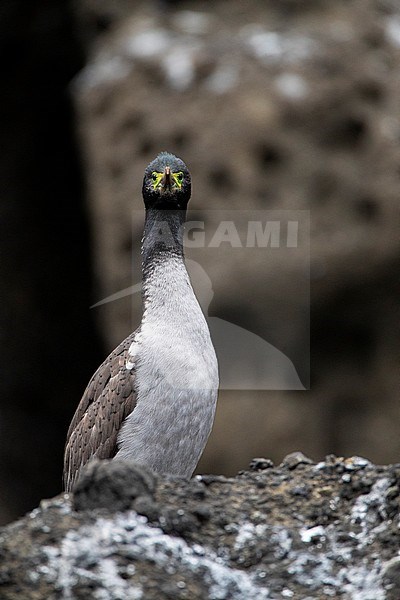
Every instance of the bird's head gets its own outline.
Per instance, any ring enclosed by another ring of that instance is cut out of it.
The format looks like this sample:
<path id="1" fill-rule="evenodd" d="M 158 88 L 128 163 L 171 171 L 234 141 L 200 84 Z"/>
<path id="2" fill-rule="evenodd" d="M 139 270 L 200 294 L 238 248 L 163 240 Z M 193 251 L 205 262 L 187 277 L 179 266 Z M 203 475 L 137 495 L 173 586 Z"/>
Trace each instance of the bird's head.
<path id="1" fill-rule="evenodd" d="M 189 171 L 187 167 L 183 161 L 172 154 L 166 152 L 162 152 L 149 164 L 145 170 L 142 189 L 143 197 L 146 208 L 171 209 L 185 209 L 190 198 L 191 192 L 191 179 Z"/>

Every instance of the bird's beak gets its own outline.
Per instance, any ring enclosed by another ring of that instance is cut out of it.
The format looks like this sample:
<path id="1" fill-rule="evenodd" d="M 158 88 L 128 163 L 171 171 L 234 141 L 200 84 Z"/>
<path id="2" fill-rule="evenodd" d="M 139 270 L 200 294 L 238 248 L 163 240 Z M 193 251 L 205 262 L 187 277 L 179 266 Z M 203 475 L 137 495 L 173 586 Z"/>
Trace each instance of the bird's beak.
<path id="1" fill-rule="evenodd" d="M 171 190 L 171 176 L 170 167 L 166 166 L 164 170 L 164 173 L 163 178 L 161 184 L 161 189 L 163 193 L 164 193 Z"/>

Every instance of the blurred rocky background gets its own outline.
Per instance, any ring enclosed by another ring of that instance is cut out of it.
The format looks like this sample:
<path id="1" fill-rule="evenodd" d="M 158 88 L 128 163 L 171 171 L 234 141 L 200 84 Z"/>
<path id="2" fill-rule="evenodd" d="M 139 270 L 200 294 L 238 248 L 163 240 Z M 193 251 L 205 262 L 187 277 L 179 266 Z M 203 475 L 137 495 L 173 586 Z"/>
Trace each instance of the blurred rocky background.
<path id="1" fill-rule="evenodd" d="M 140 189 L 144 166 L 161 150 L 167 149 L 183 157 L 192 171 L 195 191 L 191 205 L 194 210 L 310 210 L 311 218 L 311 390 L 301 391 L 221 391 L 215 427 L 198 471 L 231 474 L 246 466 L 252 456 L 263 455 L 279 462 L 286 453 L 299 449 L 316 460 L 328 453 L 363 455 L 377 463 L 397 462 L 400 455 L 399 359 L 400 171 L 400 8 L 395 0 L 325 0 L 146 2 L 122 0 L 40 1 L 4 0 L 0 9 L 0 36 L 2 64 L 0 184 L 1 371 L 0 386 L 0 518 L 4 523 L 36 505 L 40 498 L 60 492 L 63 445 L 68 424 L 87 382 L 99 362 L 140 320 L 140 296 L 129 296 L 90 310 L 92 304 L 137 282 L 137 272 L 132 272 L 132 257 L 140 243 L 143 216 Z M 215 290 L 208 313 L 257 333 L 262 329 L 266 339 L 292 361 L 304 385 L 308 387 L 307 290 L 298 289 L 299 273 L 304 271 L 305 254 L 294 258 L 285 253 L 264 265 L 245 258 L 236 259 L 226 247 L 218 253 L 205 254 L 202 264 Z"/>

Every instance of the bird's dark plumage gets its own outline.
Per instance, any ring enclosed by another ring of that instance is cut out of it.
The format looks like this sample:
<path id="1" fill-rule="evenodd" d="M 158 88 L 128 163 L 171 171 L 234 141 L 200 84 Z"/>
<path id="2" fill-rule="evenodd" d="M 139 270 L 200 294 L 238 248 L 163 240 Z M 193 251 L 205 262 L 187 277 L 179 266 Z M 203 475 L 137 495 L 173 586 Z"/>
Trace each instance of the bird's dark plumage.
<path id="1" fill-rule="evenodd" d="M 64 484 L 66 491 L 70 491 L 82 467 L 92 458 L 104 459 L 114 457 L 117 452 L 117 436 L 123 422 L 136 406 L 136 395 L 134 390 L 135 370 L 126 370 L 125 365 L 128 358 L 128 350 L 134 338 L 135 332 L 124 340 L 107 358 L 100 366 L 92 377 L 84 393 L 68 429 L 64 463 Z"/>

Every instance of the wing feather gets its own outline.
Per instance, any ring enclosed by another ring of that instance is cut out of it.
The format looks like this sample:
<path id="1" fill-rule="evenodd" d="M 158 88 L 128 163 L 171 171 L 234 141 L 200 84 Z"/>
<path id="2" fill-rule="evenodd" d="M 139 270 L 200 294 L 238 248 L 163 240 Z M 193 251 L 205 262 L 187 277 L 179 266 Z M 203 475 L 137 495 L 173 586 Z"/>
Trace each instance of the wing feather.
<path id="1" fill-rule="evenodd" d="M 107 358 L 97 370 L 91 379 L 76 410 L 68 431 L 64 457 L 64 471 L 63 478 L 66 491 L 70 491 L 78 477 L 81 469 L 89 460 L 95 457 L 100 459 L 111 458 L 117 453 L 117 437 L 123 422 L 134 409 L 136 404 L 135 383 L 135 369 L 128 370 L 125 366 L 128 359 L 129 348 L 134 339 L 136 332 L 125 339 Z"/>

